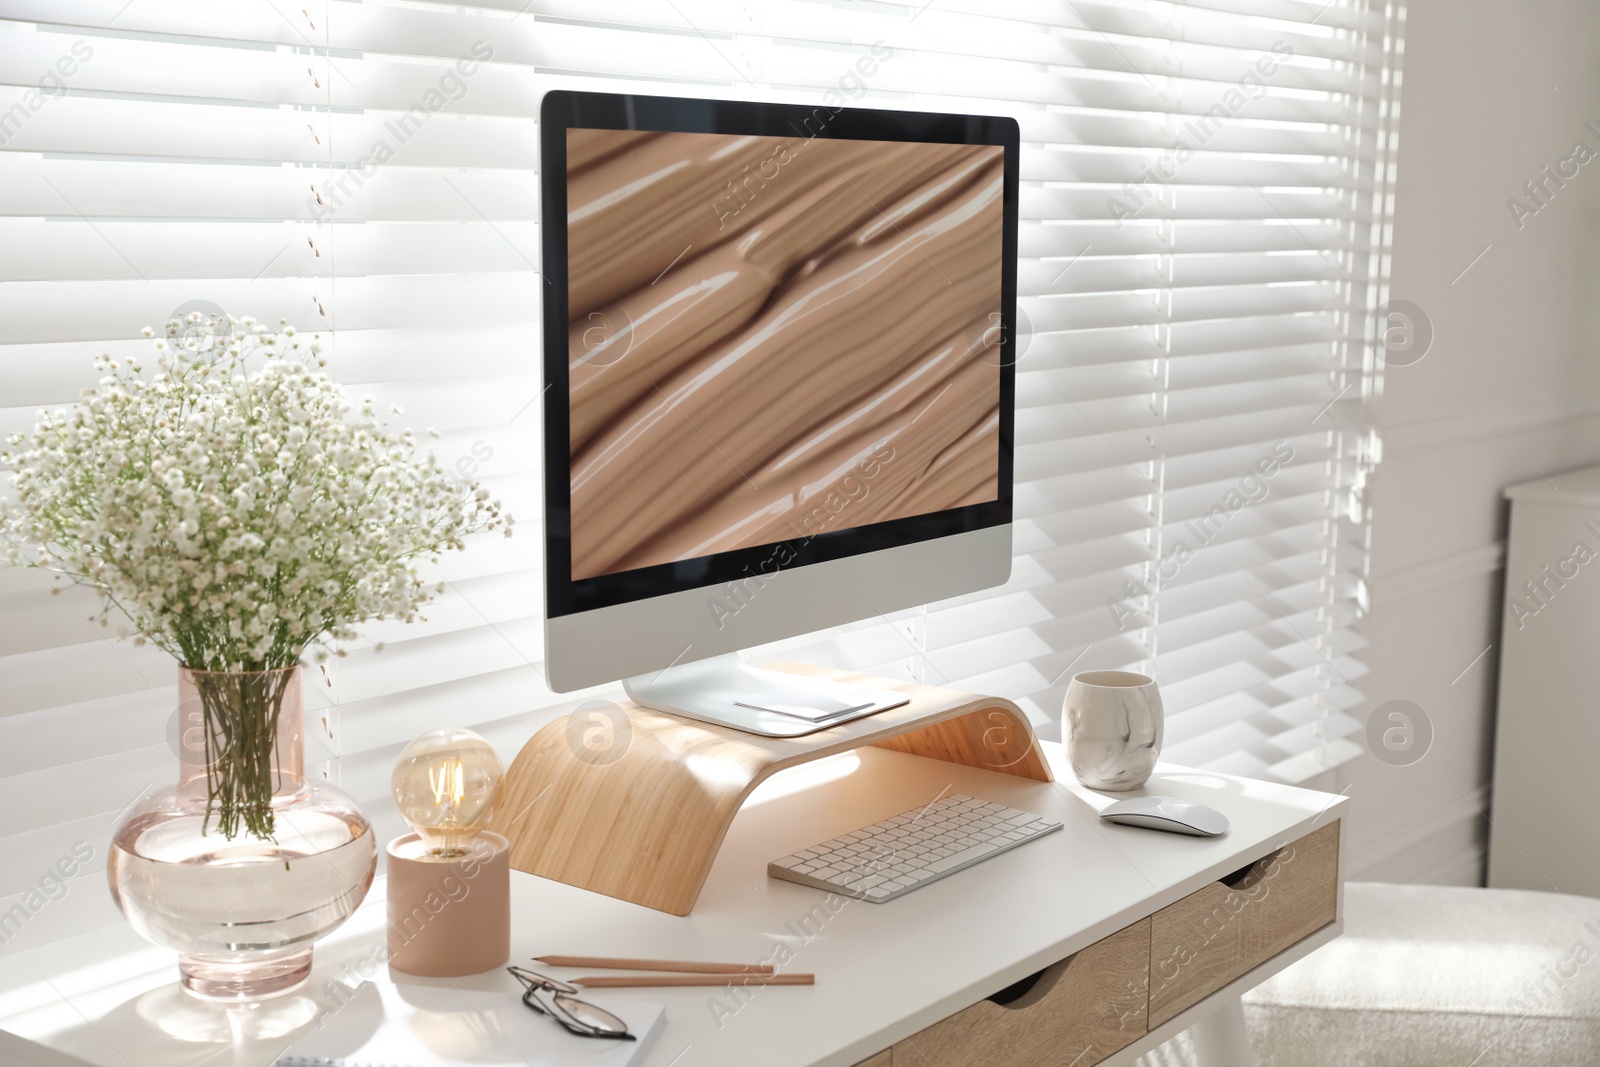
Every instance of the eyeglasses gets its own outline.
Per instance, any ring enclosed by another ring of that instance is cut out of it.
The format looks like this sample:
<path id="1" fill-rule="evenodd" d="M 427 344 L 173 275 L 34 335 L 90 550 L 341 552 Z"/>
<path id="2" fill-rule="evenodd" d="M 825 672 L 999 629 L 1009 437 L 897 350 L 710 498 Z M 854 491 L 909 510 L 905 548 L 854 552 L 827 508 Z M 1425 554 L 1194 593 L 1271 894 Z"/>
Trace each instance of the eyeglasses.
<path id="1" fill-rule="evenodd" d="M 577 998 L 578 987 L 514 965 L 505 969 L 526 987 L 521 1001 L 529 1008 L 551 1018 L 568 1031 L 578 1036 L 634 1041 L 636 1037 L 628 1032 L 627 1025 L 613 1014 Z"/>

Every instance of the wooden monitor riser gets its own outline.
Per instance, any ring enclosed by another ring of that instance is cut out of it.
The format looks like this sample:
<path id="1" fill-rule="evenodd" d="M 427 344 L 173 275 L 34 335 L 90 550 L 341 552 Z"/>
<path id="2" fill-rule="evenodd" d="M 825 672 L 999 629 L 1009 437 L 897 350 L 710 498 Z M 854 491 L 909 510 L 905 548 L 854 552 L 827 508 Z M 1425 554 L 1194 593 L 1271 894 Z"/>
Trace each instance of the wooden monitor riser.
<path id="1" fill-rule="evenodd" d="M 516 869 L 673 914 L 688 915 L 698 898 L 731 821 L 752 790 L 775 772 L 869 745 L 1048 782 L 1054 780 L 1026 715 L 1011 701 L 917 684 L 792 665 L 777 668 L 898 690 L 912 698 L 903 706 L 799 738 L 770 738 L 667 715 L 625 701 L 603 748 L 588 748 L 582 725 L 565 716 L 543 727 L 526 744 L 510 766 L 491 829 L 511 840 L 510 863 Z"/>

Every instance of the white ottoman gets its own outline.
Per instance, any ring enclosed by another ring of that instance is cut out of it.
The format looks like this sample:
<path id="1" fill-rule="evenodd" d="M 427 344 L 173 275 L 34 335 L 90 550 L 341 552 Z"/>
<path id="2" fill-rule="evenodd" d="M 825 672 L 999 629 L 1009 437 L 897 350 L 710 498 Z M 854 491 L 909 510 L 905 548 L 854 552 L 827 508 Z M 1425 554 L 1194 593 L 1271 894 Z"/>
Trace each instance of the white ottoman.
<path id="1" fill-rule="evenodd" d="M 1595 1067 L 1600 1064 L 1600 900 L 1552 893 L 1352 882 L 1345 887 L 1345 934 L 1243 997 L 1252 1046 L 1261 1067 Z M 1175 1067 L 1192 1062 L 1186 1041 L 1179 1039 L 1141 1059 L 1146 1067 Z"/>

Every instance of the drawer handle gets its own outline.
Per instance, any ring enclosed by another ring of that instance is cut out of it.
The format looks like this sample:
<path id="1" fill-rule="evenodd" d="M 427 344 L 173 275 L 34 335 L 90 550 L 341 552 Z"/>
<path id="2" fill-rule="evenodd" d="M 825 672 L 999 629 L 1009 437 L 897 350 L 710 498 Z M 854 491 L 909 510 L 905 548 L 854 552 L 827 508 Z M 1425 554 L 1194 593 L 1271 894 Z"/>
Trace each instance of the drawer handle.
<path id="1" fill-rule="evenodd" d="M 986 998 L 991 1003 L 1013 1010 L 1025 1009 L 1046 996 L 1074 957 L 1067 957 L 1000 990 Z"/>
<path id="2" fill-rule="evenodd" d="M 1245 891 L 1252 889 L 1264 879 L 1267 873 L 1286 850 L 1280 849 L 1227 875 L 1223 876 L 1217 880 L 1230 889 Z"/>
<path id="3" fill-rule="evenodd" d="M 1008 1006 L 1028 994 L 1045 975 L 1047 968 L 1031 974 L 985 998 L 990 1002 L 1000 1006 Z"/>

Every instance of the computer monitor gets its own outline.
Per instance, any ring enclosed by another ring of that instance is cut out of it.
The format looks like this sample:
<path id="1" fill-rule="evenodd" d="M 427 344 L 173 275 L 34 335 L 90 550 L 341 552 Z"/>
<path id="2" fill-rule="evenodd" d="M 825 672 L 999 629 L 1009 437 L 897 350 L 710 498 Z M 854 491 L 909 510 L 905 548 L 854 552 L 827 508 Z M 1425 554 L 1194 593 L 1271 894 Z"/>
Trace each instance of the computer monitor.
<path id="1" fill-rule="evenodd" d="M 547 671 L 551 687 L 562 692 L 621 679 L 630 697 L 647 706 L 775 736 L 800 735 L 904 702 L 904 696 L 754 670 L 734 655 L 744 648 L 1004 583 L 1010 575 L 1019 135 L 1015 120 L 997 117 L 558 91 L 541 104 Z"/>

